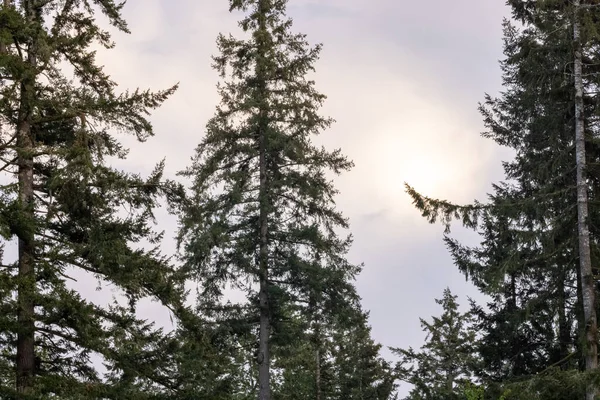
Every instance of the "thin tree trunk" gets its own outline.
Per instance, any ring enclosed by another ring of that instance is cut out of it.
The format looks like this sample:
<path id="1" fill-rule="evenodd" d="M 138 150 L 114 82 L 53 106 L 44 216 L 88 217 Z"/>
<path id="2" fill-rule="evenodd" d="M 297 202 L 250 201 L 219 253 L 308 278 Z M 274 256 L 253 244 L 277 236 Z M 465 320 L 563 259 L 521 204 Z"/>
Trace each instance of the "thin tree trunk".
<path id="1" fill-rule="evenodd" d="M 266 238 L 267 234 L 267 222 L 266 213 L 261 209 L 260 222 L 260 280 L 259 297 L 260 317 L 259 340 L 259 354 L 258 358 L 259 368 L 259 400 L 270 400 L 270 357 L 269 350 L 270 322 L 270 308 L 268 292 L 268 287 L 267 242 Z M 261 155 L 261 188 L 266 180 L 263 176 L 263 161 L 264 155 Z"/>
<path id="2" fill-rule="evenodd" d="M 260 0 L 258 5 L 260 38 L 258 45 L 259 58 L 256 71 L 259 84 L 260 115 L 258 136 L 259 144 L 259 225 L 260 242 L 259 251 L 259 268 L 260 272 L 259 287 L 260 326 L 259 331 L 259 389 L 258 400 L 271 400 L 270 381 L 270 350 L 269 346 L 270 328 L 270 312 L 268 271 L 268 215 L 270 202 L 268 190 L 267 171 L 267 123 L 265 119 L 266 115 L 266 77 L 262 57 L 266 55 L 264 37 L 266 33 L 266 17 L 267 5 L 264 0 Z"/>
<path id="3" fill-rule="evenodd" d="M 17 143 L 19 196 L 21 211 L 20 215 L 22 227 L 18 235 L 18 290 L 17 297 L 18 311 L 17 318 L 19 326 L 17 337 L 16 381 L 17 391 L 24 394 L 30 393 L 34 385 L 35 365 L 35 331 L 34 312 L 36 288 L 36 282 L 34 264 L 34 215 L 33 200 L 34 196 L 33 183 L 33 142 L 31 132 L 35 77 L 32 72 L 36 65 L 36 38 L 28 49 L 28 61 L 30 70 L 21 83 L 20 92 L 20 103 L 17 127 Z M 28 21 L 33 23 L 35 15 L 30 2 L 24 2 L 23 5 Z"/>
<path id="4" fill-rule="evenodd" d="M 308 311 L 309 319 L 312 325 L 313 332 L 312 341 L 315 353 L 315 396 L 316 400 L 321 400 L 322 395 L 321 390 L 321 334 L 320 313 L 318 307 L 320 304 L 320 294 L 318 290 L 317 292 L 312 292 L 309 298 Z M 317 263 L 321 261 L 321 257 L 320 253 L 317 253 L 316 258 Z"/>
<path id="5" fill-rule="evenodd" d="M 316 400 L 321 400 L 321 374 L 320 367 L 321 359 L 320 354 L 320 350 L 317 346 L 315 358 L 316 368 L 316 376 L 315 380 L 316 388 Z"/>
<path id="6" fill-rule="evenodd" d="M 554 362 L 565 359 L 569 353 L 569 347 L 571 339 L 570 334 L 570 327 L 567 320 L 566 305 L 567 307 L 567 299 L 565 287 L 565 283 L 567 274 L 563 267 L 559 273 L 557 293 L 558 291 L 558 311 L 559 351 L 558 358 Z M 565 363 L 559 367 L 562 369 L 567 369 L 567 363 Z"/>
<path id="7" fill-rule="evenodd" d="M 320 318 L 318 310 L 313 309 L 311 313 L 313 314 L 314 332 L 314 340 L 313 340 L 315 348 L 315 384 L 316 400 L 321 400 L 322 397 L 321 390 L 321 331 Z"/>
<path id="8" fill-rule="evenodd" d="M 578 330 L 577 331 L 579 338 L 585 338 L 585 319 L 583 309 L 583 299 L 582 288 L 581 269 L 576 267 L 577 285 L 577 301 L 575 309 L 576 313 L 577 323 Z M 578 361 L 578 366 L 580 371 L 585 371 L 585 349 L 584 351 L 585 344 L 580 340 L 576 340 L 575 345 L 578 352 L 582 355 Z"/>
<path id="9" fill-rule="evenodd" d="M 580 20 L 581 4 L 580 0 L 573 0 L 574 12 L 573 33 L 574 47 L 574 75 L 575 97 L 575 140 L 577 189 L 578 227 L 579 251 L 583 304 L 585 324 L 585 354 L 586 372 L 596 369 L 598 365 L 597 346 L 597 320 L 595 306 L 595 287 L 591 263 L 590 240 L 588 222 L 588 191 L 585 175 L 586 158 L 584 128 L 583 99 L 582 58 L 582 49 Z M 592 382 L 586 389 L 586 400 L 594 400 L 598 389 Z"/>
<path id="10" fill-rule="evenodd" d="M 270 309 L 268 289 L 268 209 L 267 177 L 266 164 L 266 141 L 264 128 L 259 133 L 259 146 L 260 150 L 259 161 L 259 188 L 260 204 L 259 227 L 260 233 L 259 266 L 260 271 L 259 286 L 260 327 L 259 330 L 259 356 L 258 360 L 259 366 L 259 400 L 270 400 L 270 360 L 269 347 L 270 325 Z"/>

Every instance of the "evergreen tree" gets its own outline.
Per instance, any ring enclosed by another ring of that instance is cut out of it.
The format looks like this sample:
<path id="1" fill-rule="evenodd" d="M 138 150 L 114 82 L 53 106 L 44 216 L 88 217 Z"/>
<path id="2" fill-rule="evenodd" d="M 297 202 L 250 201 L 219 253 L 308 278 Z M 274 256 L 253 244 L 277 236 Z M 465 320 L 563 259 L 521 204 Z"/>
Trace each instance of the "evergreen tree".
<path id="1" fill-rule="evenodd" d="M 348 324 L 344 323 L 342 329 L 338 329 L 333 332 L 330 342 L 333 346 L 332 355 L 333 359 L 334 379 L 332 383 L 334 388 L 331 399 L 340 400 L 396 400 L 396 376 L 390 363 L 382 358 L 380 354 L 381 345 L 375 342 L 371 337 L 371 330 L 367 323 L 368 313 L 360 312 L 349 319 Z"/>
<path id="2" fill-rule="evenodd" d="M 421 319 L 421 325 L 426 335 L 426 343 L 421 347 L 421 351 L 416 351 L 412 348 L 406 349 L 392 348 L 392 351 L 401 357 L 396 368 L 399 375 L 399 379 L 414 386 L 406 400 L 463 399 L 465 385 L 473 380 L 478 361 L 475 350 L 476 336 L 470 313 L 461 313 L 458 308 L 457 297 L 446 288 L 441 299 L 436 299 L 436 303 L 442 305 L 443 311 L 441 317 L 433 317 L 432 323 Z"/>
<path id="3" fill-rule="evenodd" d="M 380 356 L 381 346 L 373 341 L 367 321 L 368 315 L 361 310 L 357 303 L 354 308 L 342 313 L 308 321 L 304 315 L 298 315 L 294 318 L 296 330 L 288 330 L 288 336 L 280 337 L 273 345 L 273 370 L 276 377 L 273 383 L 274 388 L 273 392 L 274 398 L 289 399 L 346 400 L 391 400 L 396 398 L 395 374 L 391 365 Z"/>
<path id="4" fill-rule="evenodd" d="M 115 131 L 131 134 L 143 141 L 154 134 L 146 114 L 167 99 L 176 87 L 155 93 L 140 90 L 117 94 L 116 85 L 95 61 L 94 46 L 113 47 L 110 34 L 98 24 L 96 15 L 100 14 L 119 31 L 129 32 L 121 13 L 123 5 L 110 0 L 33 0 L 5 1 L 0 10 L 0 153 L 3 184 L 0 188 L 0 229 L 7 247 L 13 238 L 19 243 L 16 263 L 5 262 L 0 269 L 0 333 L 1 363 L 0 396 L 4 399 L 19 398 L 148 398 L 159 384 L 160 373 L 149 366 L 159 366 L 158 360 L 166 358 L 169 347 L 163 348 L 169 337 L 148 323 L 135 317 L 135 302 L 150 295 L 177 312 L 182 308 L 181 277 L 158 250 L 161 234 L 152 230 L 153 210 L 160 198 L 179 195 L 178 185 L 162 180 L 162 163 L 146 178 L 114 169 L 106 162 L 111 157 L 125 158 L 127 151 L 118 142 Z M 129 306 L 117 304 L 106 307 L 91 303 L 67 283 L 73 270 L 85 271 L 128 297 Z M 91 359 L 98 355 L 109 371 L 105 377 Z M 152 249 L 139 248 L 141 243 L 149 243 Z M 138 384 L 138 378 L 152 383 Z"/>
<path id="5" fill-rule="evenodd" d="M 355 293 L 350 281 L 361 268 L 349 264 L 344 258 L 351 240 L 337 237 L 336 229 L 347 227 L 347 222 L 335 208 L 333 199 L 337 192 L 325 173 L 329 171 L 337 174 L 353 166 L 338 150 L 330 152 L 313 144 L 312 137 L 331 125 L 332 120 L 319 115 L 318 110 L 325 97 L 314 89 L 314 82 L 306 79 L 322 47 L 309 47 L 303 35 L 290 33 L 291 21 L 285 17 L 286 0 L 231 0 L 230 9 L 246 12 L 239 25 L 250 37 L 242 40 L 222 35 L 217 39 L 220 55 L 214 58 L 216 70 L 229 81 L 219 86 L 221 102 L 214 117 L 207 124 L 206 133 L 198 147 L 192 165 L 182 175 L 194 178 L 191 199 L 182 209 L 181 245 L 186 265 L 203 285 L 202 302 L 217 307 L 228 284 L 245 293 L 248 299 L 247 310 L 259 327 L 257 356 L 259 389 L 258 399 L 270 400 L 271 363 L 270 342 L 275 334 L 285 330 L 284 310 L 293 304 L 297 310 L 306 309 L 316 288 L 322 291 L 324 312 L 329 312 Z"/>
<path id="6" fill-rule="evenodd" d="M 174 348 L 170 351 L 171 357 L 164 360 L 160 368 L 172 371 L 173 381 L 170 392 L 163 390 L 162 393 L 171 396 L 165 398 L 182 399 L 246 400 L 256 398 L 257 387 L 254 374 L 255 367 L 253 358 L 254 340 L 253 333 L 247 324 L 239 323 L 239 316 L 221 314 L 219 322 L 205 316 L 202 310 L 197 309 L 181 318 L 179 325 L 173 338 Z"/>
<path id="7" fill-rule="evenodd" d="M 408 188 L 417 206 L 432 223 L 441 217 L 448 228 L 452 218 L 460 218 L 466 226 L 477 230 L 484 236 L 480 247 L 468 248 L 449 238 L 446 241 L 459 268 L 483 292 L 493 297 L 488 312 L 475 308 L 483 335 L 481 351 L 485 368 L 481 375 L 485 380 L 518 382 L 534 377 L 543 380 L 541 376 L 555 368 L 571 381 L 578 381 L 570 369 L 581 367 L 594 351 L 588 335 L 593 328 L 593 314 L 583 303 L 589 303 L 590 275 L 584 267 L 589 264 L 579 245 L 587 246 L 579 235 L 578 222 L 590 221 L 590 255 L 593 265 L 598 258 L 598 208 L 594 200 L 598 191 L 598 171 L 596 167 L 600 155 L 597 141 L 592 138 L 597 126 L 596 88 L 598 83 L 597 36 L 598 9 L 587 9 L 582 20 L 581 100 L 576 90 L 574 56 L 578 44 L 573 40 L 574 10 L 570 4 L 560 1 L 509 1 L 515 18 L 525 26 L 520 30 L 505 22 L 505 59 L 502 64 L 505 89 L 497 99 L 488 96 L 481 109 L 488 131 L 483 135 L 516 151 L 514 160 L 504 163 L 506 181 L 496 185 L 486 205 L 478 202 L 467 206 L 457 206 L 449 202 L 427 198 Z M 556 385 L 564 390 L 546 391 L 547 398 L 573 398 L 573 385 Z M 581 117 L 585 122 L 585 172 L 581 165 L 581 131 L 576 145 L 575 127 L 581 127 Z M 582 172 L 586 174 L 584 188 L 589 199 L 589 218 L 581 218 Z"/>

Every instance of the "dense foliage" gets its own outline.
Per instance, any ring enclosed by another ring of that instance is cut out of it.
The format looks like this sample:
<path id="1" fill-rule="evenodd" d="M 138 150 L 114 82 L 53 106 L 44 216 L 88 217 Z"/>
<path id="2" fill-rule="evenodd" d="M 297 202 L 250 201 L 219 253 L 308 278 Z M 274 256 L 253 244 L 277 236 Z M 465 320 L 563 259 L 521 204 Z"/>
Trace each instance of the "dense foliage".
<path id="1" fill-rule="evenodd" d="M 121 17 L 121 6 L 111 1 L 96 1 L 93 7 L 86 1 L 52 1 L 25 0 L 17 2 L 5 1 L 0 11 L 0 95 L 2 177 L 0 219 L 5 248 L 18 241 L 18 254 L 7 253 L 0 271 L 0 344 L 2 359 L 1 398 L 122 398 L 122 393 L 133 399 L 155 383 L 159 373 L 143 365 L 156 365 L 168 350 L 162 343 L 168 337 L 160 330 L 135 316 L 135 302 L 143 297 L 153 297 L 172 309 L 180 308 L 182 299 L 181 279 L 159 250 L 161 234 L 152 229 L 153 210 L 160 198 L 178 195 L 178 185 L 162 179 L 162 163 L 147 177 L 114 169 L 106 161 L 112 157 L 124 158 L 127 152 L 119 143 L 115 131 L 133 135 L 142 141 L 154 134 L 146 114 L 163 103 L 175 90 L 176 86 L 154 94 L 148 91 L 116 92 L 116 85 L 96 62 L 92 46 L 112 47 L 110 35 L 100 27 L 94 13 L 101 13 L 117 30 L 128 31 Z M 91 302 L 69 284 L 70 275 L 93 277 L 118 290 L 130 303 L 115 302 L 106 306 Z M 135 243 L 146 242 L 152 246 L 141 249 Z M 103 361 L 107 373 L 103 375 L 99 361 Z"/>
<path id="2" fill-rule="evenodd" d="M 318 57 L 320 46 L 309 48 L 303 35 L 290 33 L 291 23 L 285 16 L 285 1 L 231 1 L 230 8 L 248 13 L 239 25 L 252 36 L 246 41 L 220 35 L 216 68 L 231 79 L 219 87 L 223 99 L 199 146 L 193 165 L 183 174 L 194 178 L 188 194 L 179 183 L 164 179 L 162 161 L 147 177 L 113 168 L 111 161 L 128 156 L 117 135 L 130 134 L 142 142 L 154 135 L 148 114 L 175 92 L 177 86 L 155 93 L 139 90 L 122 92 L 96 61 L 94 48 L 115 46 L 99 19 L 118 31 L 129 32 L 121 14 L 123 5 L 110 0 L 4 0 L 0 9 L 0 175 L 0 230 L 6 250 L 0 272 L 0 398 L 231 399 L 267 398 L 271 388 L 277 398 L 388 399 L 394 391 L 393 374 L 374 343 L 352 281 L 360 269 L 344 259 L 352 240 L 337 237 L 337 229 L 348 225 L 332 201 L 337 192 L 325 171 L 338 173 L 353 166 L 338 150 L 330 152 L 311 143 L 311 138 L 333 122 L 317 113 L 324 98 L 305 77 Z M 182 220 L 182 266 L 161 253 L 162 233 L 153 230 L 154 209 L 166 201 Z M 150 297 L 171 311 L 176 327 L 169 333 L 136 316 L 137 301 Z M 106 305 L 79 291 L 72 279 L 93 279 L 116 294 Z M 226 282 L 246 292 L 247 303 L 224 305 L 220 291 Z M 194 279 L 202 288 L 192 308 L 183 284 Z M 353 352 L 360 343 L 360 358 Z"/>
<path id="3" fill-rule="evenodd" d="M 464 206 L 425 197 L 408 187 L 415 204 L 431 222 L 441 219 L 448 229 L 452 219 L 457 218 L 480 233 L 482 241 L 479 247 L 468 247 L 447 236 L 446 242 L 459 270 L 492 300 L 486 306 L 474 305 L 472 312 L 481 336 L 476 350 L 482 362 L 478 377 L 497 398 L 502 388 L 515 388 L 509 398 L 569 399 L 582 398 L 590 366 L 586 367 L 596 348 L 596 322 L 589 321 L 585 309 L 587 295 L 597 291 L 594 277 L 583 274 L 580 265 L 587 249 L 591 254 L 591 266 L 596 265 L 598 258 L 598 173 L 599 149 L 595 134 L 598 128 L 597 89 L 598 85 L 597 34 L 598 9 L 558 1 L 516 1 L 508 1 L 521 28 L 509 20 L 504 23 L 504 42 L 505 58 L 502 63 L 504 89 L 498 98 L 487 96 L 480 108 L 487 130 L 484 136 L 515 151 L 514 159 L 504 163 L 505 181 L 495 185 L 486 203 L 477 202 Z M 580 118 L 584 122 L 585 158 L 576 147 L 577 105 L 577 55 L 581 47 L 582 107 Z M 589 226 L 590 245 L 582 245 L 580 209 L 583 200 L 589 209 L 589 218 L 583 218 Z M 579 162 L 583 164 L 586 195 L 582 197 L 577 187 Z"/>
<path id="4" fill-rule="evenodd" d="M 461 313 L 457 301 L 457 296 L 452 295 L 450 289 L 445 289 L 442 299 L 437 299 L 436 303 L 442 306 L 443 312 L 440 317 L 433 317 L 432 323 L 421 319 L 421 325 L 426 335 L 426 342 L 418 352 L 412 348 L 404 349 L 397 348 L 391 349 L 401 358 L 396 367 L 399 380 L 412 384 L 413 388 L 406 400 L 426 400 L 441 399 L 456 400 L 463 399 L 466 385 L 472 382 L 478 362 L 475 349 L 476 333 L 470 313 Z"/>
<path id="5" fill-rule="evenodd" d="M 231 1 L 231 9 L 247 12 L 239 26 L 250 35 L 248 39 L 218 36 L 220 54 L 214 58 L 216 70 L 229 80 L 219 86 L 221 102 L 214 117 L 208 122 L 206 132 L 197 148 L 193 163 L 183 174 L 194 180 L 189 202 L 182 206 L 180 239 L 185 266 L 202 285 L 201 301 L 204 307 L 214 309 L 242 308 L 241 318 L 254 330 L 256 325 L 259 398 L 265 400 L 271 398 L 272 375 L 279 375 L 278 370 L 272 370 L 272 359 L 278 356 L 271 348 L 297 328 L 296 323 L 305 324 L 310 331 L 309 321 L 317 312 L 327 317 L 331 314 L 350 312 L 357 297 L 352 282 L 361 267 L 352 265 L 344 258 L 352 240 L 338 237 L 338 228 L 347 228 L 347 221 L 335 208 L 333 198 L 338 193 L 326 173 L 330 171 L 337 174 L 353 166 L 338 150 L 329 151 L 312 143 L 313 138 L 332 123 L 331 119 L 320 116 L 318 112 L 325 96 L 317 92 L 313 81 L 306 79 L 320 51 L 320 46 L 309 47 L 303 34 L 291 34 L 291 21 L 285 17 L 286 1 L 260 0 Z M 244 293 L 247 299 L 245 304 L 222 304 L 223 294 L 227 284 Z"/>

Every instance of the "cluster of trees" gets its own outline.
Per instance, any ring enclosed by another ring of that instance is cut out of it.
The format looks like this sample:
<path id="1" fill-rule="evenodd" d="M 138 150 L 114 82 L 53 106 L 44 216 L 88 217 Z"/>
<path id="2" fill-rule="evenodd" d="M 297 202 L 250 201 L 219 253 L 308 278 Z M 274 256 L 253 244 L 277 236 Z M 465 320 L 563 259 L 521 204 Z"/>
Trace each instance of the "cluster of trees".
<path id="1" fill-rule="evenodd" d="M 504 163 L 506 181 L 494 185 L 488 201 L 462 205 L 430 198 L 407 187 L 416 205 L 430 222 L 441 221 L 448 230 L 455 219 L 481 234 L 481 245 L 470 248 L 447 236 L 445 240 L 457 267 L 491 302 L 462 311 L 449 289 L 439 301 L 443 315 L 421 323 L 428 339 L 422 349 L 391 349 L 400 357 L 395 366 L 382 358 L 353 283 L 361 268 L 345 258 L 353 238 L 340 235 L 349 225 L 332 200 L 337 193 L 329 175 L 349 170 L 353 164 L 343 154 L 316 146 L 311 139 L 333 123 L 318 112 L 325 98 L 308 78 L 321 48 L 309 46 L 304 35 L 292 33 L 285 0 L 228 0 L 229 9 L 240 13 L 244 39 L 220 35 L 214 65 L 224 81 L 218 87 L 221 100 L 180 182 L 164 178 L 162 161 L 148 177 L 115 169 L 109 160 L 128 157 L 117 134 L 132 134 L 141 142 L 154 135 L 148 115 L 177 90 L 177 85 L 158 92 L 139 90 L 121 92 L 95 59 L 94 47 L 115 45 L 100 20 L 125 33 L 129 31 L 115 0 L 2 0 L 0 15 L 0 231 L 5 252 L 0 268 L 0 398 L 5 399 L 247 399 L 388 400 L 396 398 L 397 380 L 413 384 L 407 400 L 596 399 L 599 394 L 597 315 L 598 265 L 600 258 L 600 97 L 600 6 L 591 0 L 509 0 L 514 20 L 504 22 L 503 92 L 496 98 L 488 95 L 480 108 L 487 130 L 484 136 L 514 150 L 515 159 Z M 165 204 L 179 220 L 178 255 L 161 253 L 162 232 L 156 230 L 153 211 Z M 72 274 L 86 274 L 117 292 L 112 302 L 97 305 L 69 284 Z M 170 311 L 175 329 L 166 330 L 138 316 L 138 302 L 149 297 Z M 245 299 L 235 303 L 226 295 L 234 290 Z M 195 296 L 185 286 L 191 281 L 199 288 Z"/>
<path id="2" fill-rule="evenodd" d="M 389 399 L 396 389 L 393 366 L 381 358 L 353 283 L 361 268 L 346 261 L 351 238 L 339 235 L 348 225 L 333 203 L 336 190 L 327 174 L 346 171 L 353 166 L 338 150 L 330 151 L 314 145 L 311 138 L 333 123 L 318 113 L 324 97 L 306 77 L 318 57 L 321 46 L 309 47 L 304 35 L 292 33 L 285 0 L 223 0 L 224 5 L 244 16 L 240 23 L 245 39 L 220 35 L 214 65 L 224 79 L 218 90 L 222 98 L 180 183 L 164 178 L 162 161 L 148 177 L 112 168 L 111 159 L 128 157 L 118 135 L 133 135 L 141 142 L 154 135 L 148 115 L 176 91 L 177 85 L 158 92 L 139 90 L 122 92 L 96 61 L 94 48 L 114 46 L 103 22 L 124 33 L 129 29 L 121 14 L 123 5 L 112 0 L 1 0 L 0 17 L 0 230 L 6 253 L 0 266 L 0 399 L 340 399 Z M 162 232 L 155 230 L 153 211 L 165 204 L 179 220 L 178 255 L 161 253 Z M 98 305 L 70 284 L 73 275 L 93 278 L 116 293 L 112 302 Z M 170 311 L 175 328 L 167 330 L 139 317 L 138 302 L 149 297 Z M 233 304 L 224 293 L 232 289 L 244 295 L 245 301 Z M 196 296 L 185 288 L 191 280 L 199 289 Z"/>
<path id="3" fill-rule="evenodd" d="M 472 303 L 469 311 L 461 313 L 449 290 L 440 302 L 444 309 L 443 315 L 431 323 L 421 321 L 430 338 L 420 351 L 396 349 L 401 358 L 398 370 L 400 378 L 415 385 L 408 399 L 541 399 L 545 400 L 598 399 L 600 395 L 597 325 L 600 247 L 600 143 L 598 135 L 600 131 L 600 6 L 597 1 L 563 0 L 508 0 L 514 18 L 504 23 L 504 59 L 501 64 L 504 88 L 498 97 L 487 96 L 480 108 L 487 130 L 483 136 L 515 151 L 514 159 L 504 163 L 505 181 L 494 185 L 487 201 L 461 205 L 428 197 L 407 186 L 415 205 L 430 222 L 440 221 L 448 230 L 453 220 L 477 231 L 482 239 L 478 246 L 465 246 L 447 234 L 445 241 L 457 267 L 490 301 L 485 306 Z"/>

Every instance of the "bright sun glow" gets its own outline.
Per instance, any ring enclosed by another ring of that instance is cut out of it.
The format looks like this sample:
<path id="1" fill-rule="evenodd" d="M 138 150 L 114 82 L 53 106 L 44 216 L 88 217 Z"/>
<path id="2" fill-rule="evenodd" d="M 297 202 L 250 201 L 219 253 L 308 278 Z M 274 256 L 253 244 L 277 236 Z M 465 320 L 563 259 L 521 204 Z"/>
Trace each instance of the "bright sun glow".
<path id="1" fill-rule="evenodd" d="M 461 144 L 452 141 L 452 135 L 440 133 L 438 127 L 426 126 L 427 130 L 421 129 L 409 135 L 387 130 L 375 137 L 368 158 L 369 169 L 373 178 L 371 182 L 372 187 L 385 203 L 398 205 L 406 201 L 404 183 L 407 183 L 425 195 L 435 197 L 451 198 L 459 184 L 471 186 L 468 177 L 472 173 L 474 166 L 468 149 L 461 148 Z"/>

